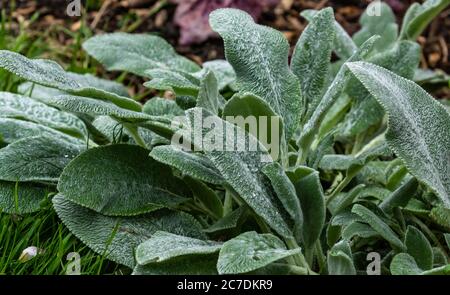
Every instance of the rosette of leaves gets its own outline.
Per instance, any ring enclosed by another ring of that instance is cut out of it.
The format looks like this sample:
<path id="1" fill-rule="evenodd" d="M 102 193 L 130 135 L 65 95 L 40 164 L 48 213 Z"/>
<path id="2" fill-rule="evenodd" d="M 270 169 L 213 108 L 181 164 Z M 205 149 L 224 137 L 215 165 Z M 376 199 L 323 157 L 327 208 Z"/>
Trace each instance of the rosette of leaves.
<path id="1" fill-rule="evenodd" d="M 0 51 L 0 67 L 27 80 L 19 89 L 20 94 L 0 93 L 0 130 L 2 147 L 0 151 L 0 208 L 7 213 L 23 214 L 38 210 L 43 201 L 51 201 L 59 217 L 72 233 L 93 250 L 139 274 L 364 274 L 369 266 L 368 253 L 377 252 L 381 258 L 378 269 L 384 274 L 445 274 L 449 272 L 450 190 L 450 112 L 412 80 L 421 53 L 414 39 L 450 1 L 442 0 L 411 6 L 400 32 L 389 7 L 382 3 L 380 19 L 368 12 L 361 17 L 362 30 L 350 38 L 336 21 L 331 8 L 303 12 L 309 23 L 296 45 L 292 58 L 288 59 L 289 45 L 281 32 L 256 24 L 247 13 L 234 9 L 218 9 L 210 15 L 210 25 L 224 40 L 226 59 L 208 62 L 201 67 L 176 53 L 169 44 L 158 36 L 117 33 L 93 37 L 84 43 L 84 49 L 109 70 L 124 71 L 145 77 L 148 88 L 175 93 L 175 101 L 154 97 L 144 105 L 129 97 L 123 87 L 116 83 L 66 72 L 58 65 L 48 60 L 32 60 L 8 51 Z M 281 128 L 245 128 L 228 119 L 233 116 L 276 117 Z M 227 150 L 216 143 L 232 138 L 233 149 Z M 274 139 L 278 135 L 280 140 L 270 144 L 260 141 L 261 136 Z M 174 135 L 186 145 L 173 144 Z M 333 51 L 340 60 L 331 63 Z M 271 154 L 275 146 L 280 153 Z"/>

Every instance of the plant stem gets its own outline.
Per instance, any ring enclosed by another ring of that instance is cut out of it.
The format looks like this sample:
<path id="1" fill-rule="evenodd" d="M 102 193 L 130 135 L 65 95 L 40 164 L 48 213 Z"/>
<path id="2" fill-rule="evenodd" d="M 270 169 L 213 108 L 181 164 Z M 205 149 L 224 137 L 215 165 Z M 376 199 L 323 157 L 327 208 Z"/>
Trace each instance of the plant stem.
<path id="1" fill-rule="evenodd" d="M 228 214 L 232 212 L 233 201 L 233 197 L 231 192 L 227 189 L 225 192 L 225 196 L 223 208 L 223 216 L 227 216 Z"/>
<path id="2" fill-rule="evenodd" d="M 125 123 L 123 125 L 128 131 L 136 143 L 140 146 L 147 149 L 147 145 L 146 144 L 139 134 L 138 132 L 138 128 L 129 124 Z"/>

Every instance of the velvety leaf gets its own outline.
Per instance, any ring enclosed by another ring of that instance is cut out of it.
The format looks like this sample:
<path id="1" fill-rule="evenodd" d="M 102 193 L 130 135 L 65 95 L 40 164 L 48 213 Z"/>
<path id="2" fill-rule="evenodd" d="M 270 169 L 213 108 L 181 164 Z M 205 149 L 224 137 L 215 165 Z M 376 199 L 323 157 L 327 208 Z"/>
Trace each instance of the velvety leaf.
<path id="1" fill-rule="evenodd" d="M 7 143 L 11 143 L 20 139 L 28 137 L 37 136 L 44 136 L 52 138 L 59 138 L 68 142 L 78 145 L 83 143 L 83 141 L 60 132 L 51 128 L 31 122 L 9 118 L 0 118 L 0 141 Z"/>
<path id="2" fill-rule="evenodd" d="M 289 44 L 281 33 L 271 28 L 255 24 L 251 16 L 242 11 L 234 9 L 219 9 L 210 14 L 210 25 L 224 40 L 226 57 L 236 72 L 238 89 L 243 92 L 251 92 L 263 98 L 272 108 L 275 112 L 283 117 L 287 138 L 291 137 L 299 123 L 302 102 L 300 84 L 297 78 L 289 69 L 288 62 Z"/>
<path id="3" fill-rule="evenodd" d="M 36 181 L 47 182 L 57 181 L 64 167 L 76 156 L 81 152 L 84 147 L 71 144 L 56 137 L 48 137 L 41 136 L 37 137 L 28 137 L 17 141 L 0 150 L 0 179 L 7 181 Z"/>
<path id="4" fill-rule="evenodd" d="M 335 32 L 334 47 L 333 49 L 339 58 L 344 59 L 344 60 L 349 58 L 356 52 L 358 48 L 346 31 L 337 21 L 334 21 Z M 314 17 L 319 11 L 313 10 L 305 10 L 301 12 L 301 16 L 302 16 L 310 22 L 311 22 Z"/>
<path id="5" fill-rule="evenodd" d="M 201 71 L 193 74 L 196 78 L 200 79 L 209 71 L 213 72 L 217 79 L 219 90 L 222 90 L 232 83 L 236 80 L 236 74 L 232 66 L 225 60 L 212 60 L 203 63 L 203 67 Z"/>
<path id="6" fill-rule="evenodd" d="M 218 114 L 219 104 L 219 94 L 218 81 L 212 71 L 208 71 L 201 81 L 197 101 L 197 107 L 201 107 L 209 111 L 214 114 Z"/>
<path id="7" fill-rule="evenodd" d="M 341 94 L 344 88 L 351 77 L 350 72 L 345 67 L 341 67 L 334 80 L 327 90 L 311 117 L 307 122 L 302 130 L 302 134 L 298 142 L 299 146 L 304 149 L 308 148 L 314 137 L 315 133 L 319 128 L 324 118 L 328 111 Z M 375 43 L 379 38 L 379 36 L 374 36 L 365 42 L 346 62 L 350 62 L 362 59 L 368 55 L 372 49 Z"/>
<path id="8" fill-rule="evenodd" d="M 448 249 L 450 249 L 450 233 L 446 233 L 448 234 L 444 234 L 444 236 Z"/>
<path id="9" fill-rule="evenodd" d="M 27 97 L 6 92 L 0 92 L 0 116 L 3 117 L 17 118 L 41 124 L 68 134 L 84 138 L 87 134 L 86 126 L 80 119 L 71 114 L 63 112 Z"/>
<path id="10" fill-rule="evenodd" d="M 293 174 L 289 175 L 290 178 L 295 187 L 297 195 L 300 201 L 301 209 L 303 216 L 302 237 L 305 248 L 310 249 L 314 246 L 320 235 L 324 226 L 325 222 L 326 209 L 324 196 L 318 172 L 308 167 L 299 167 Z"/>
<path id="11" fill-rule="evenodd" d="M 218 232 L 220 231 L 232 229 L 237 227 L 241 219 L 244 215 L 246 210 L 245 211 L 245 207 L 240 207 L 223 217 L 206 229 L 203 230 L 204 232 L 209 233 Z"/>
<path id="12" fill-rule="evenodd" d="M 349 68 L 379 102 L 388 114 L 389 121 L 386 139 L 389 146 L 404 163 L 410 173 L 427 185 L 438 195 L 446 207 L 450 207 L 450 165 L 446 164 L 450 162 L 450 149 L 442 147 L 450 147 L 450 137 L 447 132 L 450 128 L 450 115 L 443 106 L 416 84 L 375 65 L 361 62 L 347 64 Z"/>
<path id="13" fill-rule="evenodd" d="M 397 39 L 398 31 L 398 26 L 396 23 L 396 18 L 389 5 L 382 2 L 375 2 L 370 4 L 360 18 L 361 30 L 353 35 L 353 40 L 358 47 L 375 34 L 381 36 L 380 42 L 376 45 L 376 49 L 381 51 L 389 47 Z M 377 14 L 373 14 L 374 10 L 376 10 Z"/>
<path id="14" fill-rule="evenodd" d="M 334 215 L 349 207 L 357 197 L 358 197 L 365 187 L 365 185 L 363 184 L 359 184 L 353 188 L 348 192 L 342 193 L 338 195 L 328 204 L 328 208 L 333 215 Z"/>
<path id="15" fill-rule="evenodd" d="M 438 14 L 442 11 L 450 4 L 450 0 L 426 0 L 423 4 L 415 3 L 411 5 L 406 14 L 403 21 L 402 28 L 400 35 L 400 38 L 414 40 L 421 35 L 424 30 L 432 20 L 434 20 Z"/>
<path id="16" fill-rule="evenodd" d="M 353 263 L 352 253 L 351 252 L 350 247 L 347 241 L 341 241 L 332 247 L 327 256 L 328 272 L 331 275 L 355 275 L 356 271 L 355 267 Z"/>
<path id="17" fill-rule="evenodd" d="M 173 176 L 170 168 L 154 160 L 148 156 L 148 150 L 133 145 L 119 144 L 91 149 L 80 155 L 65 168 L 58 184 L 58 190 L 66 199 L 103 214 L 115 216 L 127 216 L 140 214 L 166 207 L 173 207 L 185 200 L 189 193 L 183 182 Z"/>
<path id="18" fill-rule="evenodd" d="M 145 265 L 137 265 L 134 269 L 132 274 L 135 275 L 217 275 L 216 262 L 217 264 L 217 254 L 211 254 L 209 255 L 190 255 L 178 257 L 173 259 L 162 262 L 152 263 Z"/>
<path id="19" fill-rule="evenodd" d="M 188 255 L 211 254 L 219 251 L 222 245 L 221 243 L 210 241 L 206 241 L 174 234 L 162 231 L 156 231 L 150 239 L 140 244 L 136 250 L 136 260 L 139 265 L 144 265 L 155 262 L 163 262 L 178 257 Z"/>
<path id="20" fill-rule="evenodd" d="M 439 225 L 447 229 L 447 231 L 450 231 L 450 209 L 440 206 L 435 206 L 431 211 L 429 215 L 432 220 Z"/>
<path id="21" fill-rule="evenodd" d="M 130 72 L 142 76 L 146 76 L 145 71 L 154 68 L 179 70 L 187 72 L 194 72 L 201 69 L 195 63 L 177 54 L 171 45 L 162 38 L 158 36 L 143 34 L 112 33 L 92 37 L 83 43 L 83 48 L 92 56 L 99 61 L 109 70 L 118 70 Z"/>
<path id="22" fill-rule="evenodd" d="M 413 257 L 406 253 L 399 253 L 393 258 L 391 263 L 390 266 L 390 270 L 392 275 L 418 275 L 422 273 L 422 271 L 418 266 Z"/>
<path id="23" fill-rule="evenodd" d="M 158 97 L 154 97 L 146 102 L 143 108 L 143 112 L 149 115 L 154 116 L 161 116 L 171 118 L 175 116 L 183 116 L 184 112 L 175 102 L 175 101 L 163 98 Z"/>
<path id="24" fill-rule="evenodd" d="M 300 79 L 301 89 L 304 99 L 304 108 L 302 111 L 306 114 L 306 118 L 302 118 L 302 120 L 308 119 L 319 103 L 322 94 L 324 90 L 329 72 L 329 67 L 333 44 L 335 37 L 334 17 L 332 8 L 326 8 L 316 14 L 310 23 L 303 32 L 295 47 L 291 62 L 291 68 L 294 74 Z"/>
<path id="25" fill-rule="evenodd" d="M 0 67 L 22 78 L 40 85 L 55 88 L 75 95 L 84 96 L 110 101 L 120 107 L 136 111 L 140 111 L 141 107 L 139 103 L 127 97 L 118 95 L 86 84 L 86 79 L 77 80 L 78 76 L 71 75 L 64 71 L 60 65 L 50 60 L 34 59 L 29 59 L 22 55 L 9 51 L 2 50 L 0 53 Z"/>
<path id="26" fill-rule="evenodd" d="M 349 241 L 354 237 L 356 236 L 362 238 L 366 238 L 377 237 L 379 236 L 378 232 L 373 229 L 368 225 L 364 223 L 358 222 L 353 222 L 348 225 L 343 229 L 342 234 L 342 238 L 347 240 Z"/>
<path id="27" fill-rule="evenodd" d="M 279 156 L 281 148 L 280 143 L 284 139 L 280 138 L 283 128 L 283 124 L 282 120 L 263 99 L 250 93 L 236 93 L 226 104 L 222 113 L 222 118 L 226 120 L 232 119 L 234 122 L 230 122 L 235 124 L 238 118 L 242 118 L 245 125 L 245 130 L 260 140 L 260 141 L 273 156 Z M 257 119 L 252 121 L 252 118 L 256 118 Z"/>
<path id="28" fill-rule="evenodd" d="M 388 225 L 374 213 L 362 205 L 357 204 L 353 206 L 352 212 L 355 213 L 364 220 L 364 222 L 368 224 L 377 232 L 387 241 L 394 247 L 402 250 L 406 248 L 405 247 L 402 242 L 396 235 Z"/>
<path id="29" fill-rule="evenodd" d="M 169 69 L 153 69 L 145 71 L 146 75 L 152 79 L 144 83 L 144 86 L 151 89 L 164 90 L 168 90 L 173 92 L 177 95 L 189 95 L 196 96 L 198 93 L 200 85 L 200 81 L 189 73 L 183 73 L 185 72 Z"/>
<path id="30" fill-rule="evenodd" d="M 254 137 L 238 127 L 227 122 L 199 108 L 187 110 L 186 112 L 191 124 L 191 129 L 201 141 L 194 144 L 203 148 L 205 154 L 221 174 L 226 181 L 253 210 L 271 227 L 282 236 L 287 237 L 292 235 L 282 215 L 282 207 L 261 170 L 265 163 L 272 160 L 264 148 Z M 221 143 L 212 145 L 207 139 L 213 138 L 222 139 L 224 135 L 223 130 L 227 130 L 226 141 Z M 213 128 L 207 127 L 208 124 L 201 124 L 206 117 Z M 229 144 L 232 148 L 230 153 Z M 228 133 L 230 130 L 232 134 Z"/>
<path id="31" fill-rule="evenodd" d="M 392 212 L 392 209 L 396 207 L 405 207 L 413 196 L 414 196 L 417 190 L 418 184 L 417 180 L 415 178 L 411 178 L 408 182 L 405 183 L 397 189 L 384 200 L 379 206 L 382 210 L 388 213 Z"/>
<path id="32" fill-rule="evenodd" d="M 180 170 L 184 174 L 188 175 L 196 179 L 210 183 L 219 185 L 224 183 L 224 180 L 220 173 L 208 159 L 200 154 L 186 152 L 172 145 L 167 145 L 161 146 L 154 147 L 150 153 L 150 156 L 154 159 L 160 162 Z"/>
<path id="33" fill-rule="evenodd" d="M 86 97 L 71 95 L 62 95 L 54 97 L 48 99 L 48 103 L 63 110 L 71 112 L 79 113 L 83 113 L 91 115 L 105 115 L 112 116 L 123 119 L 138 121 L 150 120 L 152 117 L 144 113 L 126 109 L 120 107 L 110 102 Z"/>
<path id="34" fill-rule="evenodd" d="M 72 233 L 90 248 L 100 255 L 105 255 L 108 259 L 127 266 L 131 268 L 135 266 L 134 252 L 136 247 L 143 242 L 151 238 L 154 233 L 158 231 L 165 231 L 180 235 L 201 239 L 205 238 L 201 231 L 201 225 L 191 216 L 184 213 L 165 210 L 138 216 L 130 217 L 109 217 L 98 213 L 94 211 L 78 205 L 66 199 L 61 195 L 58 195 L 53 198 L 53 206 L 59 217 Z"/>
<path id="35" fill-rule="evenodd" d="M 193 194 L 196 201 L 200 202 L 200 206 L 205 210 L 211 215 L 216 218 L 221 218 L 223 215 L 223 205 L 221 200 L 214 190 L 210 188 L 202 182 L 188 176 L 184 176 L 183 179 L 188 186 L 191 190 Z"/>
<path id="36" fill-rule="evenodd" d="M 18 183 L 12 182 L 0 181 L 0 212 L 11 214 L 25 214 L 34 212 L 39 210 L 41 202 L 43 201 L 50 192 L 50 189 L 46 187 L 31 183 Z"/>
<path id="37" fill-rule="evenodd" d="M 249 272 L 264 267 L 271 263 L 290 256 L 300 253 L 300 248 L 297 249 L 287 250 L 283 242 L 278 238 L 271 234 L 259 234 L 255 232 L 246 232 L 224 243 L 220 251 L 217 266 L 218 274 L 235 274 Z"/>
<path id="38" fill-rule="evenodd" d="M 288 177 L 285 173 L 282 166 L 276 162 L 268 164 L 262 168 L 262 172 L 268 177 L 278 197 L 283 205 L 285 210 L 289 213 L 290 217 L 295 221 L 295 227 L 302 228 L 303 220 L 303 216 L 299 200 L 296 193 L 296 189 Z"/>
<path id="39" fill-rule="evenodd" d="M 416 228 L 412 226 L 408 226 L 405 236 L 405 240 L 404 242 L 407 249 L 407 253 L 413 257 L 419 267 L 423 270 L 430 270 L 433 266 L 433 253 L 432 248 L 430 243 L 422 232 Z"/>

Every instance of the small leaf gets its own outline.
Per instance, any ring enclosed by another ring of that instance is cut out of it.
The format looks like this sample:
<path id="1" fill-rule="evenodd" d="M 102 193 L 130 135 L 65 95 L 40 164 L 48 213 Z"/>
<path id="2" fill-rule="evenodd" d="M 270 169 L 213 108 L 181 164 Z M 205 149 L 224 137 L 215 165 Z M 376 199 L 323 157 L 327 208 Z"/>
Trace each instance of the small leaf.
<path id="1" fill-rule="evenodd" d="M 374 230 L 368 225 L 364 223 L 358 222 L 352 222 L 343 229 L 342 234 L 342 238 L 347 240 L 349 241 L 354 237 L 356 236 L 362 238 L 366 238 L 377 237 L 379 236 L 378 232 Z"/>
<path id="2" fill-rule="evenodd" d="M 200 71 L 192 74 L 200 80 L 208 71 L 212 71 L 217 79 L 218 83 L 219 90 L 222 90 L 228 86 L 236 80 L 236 74 L 232 66 L 225 60 L 212 60 L 203 63 L 203 69 Z"/>
<path id="3" fill-rule="evenodd" d="M 127 216 L 140 214 L 166 207 L 173 207 L 182 202 L 189 196 L 188 190 L 181 180 L 174 177 L 168 167 L 150 158 L 147 150 L 137 146 L 122 144 L 118 144 L 91 149 L 85 152 L 72 161 L 63 171 L 58 184 L 58 190 L 66 199 L 105 215 L 120 216 Z"/>
<path id="4" fill-rule="evenodd" d="M 263 98 L 277 114 L 283 117 L 285 125 L 286 137 L 290 138 L 299 124 L 302 101 L 300 84 L 297 78 L 289 69 L 288 62 L 289 44 L 281 33 L 271 28 L 255 24 L 251 16 L 244 12 L 236 9 L 218 9 L 210 14 L 210 24 L 213 30 L 219 33 L 224 41 L 226 58 L 233 67 L 237 76 L 237 86 L 240 92 L 251 92 Z"/>
<path id="5" fill-rule="evenodd" d="M 150 263 L 167 261 L 180 256 L 190 255 L 211 254 L 219 251 L 222 245 L 221 243 L 210 241 L 206 241 L 174 234 L 162 231 L 156 231 L 150 239 L 140 244 L 136 250 L 136 260 L 139 265 L 145 265 Z"/>
<path id="6" fill-rule="evenodd" d="M 239 224 L 240 221 L 245 214 L 246 210 L 245 207 L 240 207 L 228 214 L 222 218 L 206 229 L 203 230 L 204 232 L 209 233 L 219 232 L 222 231 L 236 228 Z"/>
<path id="7" fill-rule="evenodd" d="M 188 175 L 196 179 L 206 182 L 219 185 L 224 183 L 224 180 L 220 173 L 208 159 L 200 154 L 186 152 L 172 145 L 168 145 L 164 146 L 159 146 L 152 149 L 150 156 L 154 159 L 160 162 L 180 170 L 184 174 Z"/>
<path id="8" fill-rule="evenodd" d="M 208 211 L 213 216 L 217 219 L 223 217 L 223 205 L 221 200 L 214 190 L 213 190 L 203 183 L 202 182 L 188 176 L 184 176 L 183 179 L 193 193 L 195 199 L 200 202 L 202 207 Z"/>
<path id="9" fill-rule="evenodd" d="M 337 21 L 334 21 L 335 33 L 334 46 L 334 50 L 338 57 L 345 60 L 349 58 L 356 52 L 358 48 L 346 31 Z M 312 21 L 314 17 L 319 11 L 313 10 L 305 10 L 301 12 L 301 16 L 302 16 L 310 22 Z"/>
<path id="10" fill-rule="evenodd" d="M 304 109 L 301 111 L 306 112 L 306 118 L 302 118 L 302 120 L 308 119 L 318 104 L 323 93 L 329 72 L 329 67 L 333 44 L 335 37 L 334 17 L 332 8 L 327 8 L 318 12 L 303 32 L 295 47 L 291 62 L 291 68 L 294 74 L 300 79 L 301 89 L 304 99 Z"/>
<path id="11" fill-rule="evenodd" d="M 284 207 L 294 221 L 297 228 L 302 228 L 303 216 L 299 200 L 296 193 L 296 189 L 288 177 L 285 173 L 281 165 L 276 162 L 268 164 L 262 168 L 262 172 L 268 177 L 271 183 L 273 188 Z"/>
<path id="12" fill-rule="evenodd" d="M 303 242 L 306 249 L 310 249 L 314 246 L 320 235 L 324 226 L 326 212 L 324 196 L 318 172 L 308 167 L 298 167 L 294 173 L 289 176 L 295 187 L 300 203 L 303 216 L 303 223 L 302 230 Z"/>
<path id="13" fill-rule="evenodd" d="M 393 258 L 391 263 L 390 266 L 390 270 L 392 275 L 418 275 L 422 273 L 422 271 L 418 266 L 413 257 L 406 253 L 399 253 Z"/>
<path id="14" fill-rule="evenodd" d="M 431 245 L 423 233 L 416 228 L 412 226 L 408 226 L 405 236 L 405 245 L 407 249 L 407 253 L 413 257 L 417 264 L 420 269 L 424 270 L 430 270 L 433 266 L 433 253 Z"/>
<path id="15" fill-rule="evenodd" d="M 142 76 L 146 76 L 144 71 L 155 68 L 179 70 L 187 72 L 194 72 L 201 69 L 195 63 L 177 54 L 171 45 L 160 37 L 152 35 L 142 34 L 112 33 L 92 37 L 83 43 L 83 48 L 92 56 L 103 64 L 109 70 L 118 70 L 130 72 Z"/>
<path id="16" fill-rule="evenodd" d="M 145 71 L 146 75 L 152 79 L 144 83 L 144 86 L 151 89 L 164 90 L 168 90 L 174 92 L 177 96 L 188 95 L 197 96 L 199 90 L 200 85 L 200 81 L 196 78 L 190 74 L 181 71 L 166 69 L 153 69 Z"/>
<path id="17" fill-rule="evenodd" d="M 201 107 L 209 111 L 214 114 L 218 114 L 219 104 L 219 93 L 218 82 L 213 72 L 209 70 L 206 74 L 201 81 L 197 101 L 197 107 Z"/>
<path id="18" fill-rule="evenodd" d="M 356 271 L 355 267 L 353 263 L 352 253 L 351 252 L 350 247 L 347 241 L 341 241 L 333 246 L 328 253 L 328 257 L 327 261 L 328 265 L 328 273 L 331 275 L 356 275 Z"/>
<path id="19" fill-rule="evenodd" d="M 402 25 L 402 29 L 400 34 L 400 38 L 414 40 L 421 35 L 424 30 L 432 20 L 434 20 L 440 12 L 444 10 L 450 3 L 450 0 L 426 0 L 423 4 L 415 3 L 411 5 L 406 14 Z"/>
<path id="20" fill-rule="evenodd" d="M 138 216 L 130 217 L 109 217 L 66 200 L 62 195 L 58 195 L 53 198 L 53 206 L 59 217 L 72 233 L 90 248 L 100 255 L 105 255 L 108 259 L 127 266 L 131 268 L 135 266 L 134 252 L 136 247 L 143 242 L 151 238 L 154 233 L 158 231 L 166 231 L 175 234 L 202 239 L 206 237 L 201 233 L 201 227 L 197 221 L 191 216 L 184 213 L 165 210 Z"/>
<path id="21" fill-rule="evenodd" d="M 417 180 L 415 178 L 411 178 L 411 179 L 402 185 L 386 198 L 379 206 L 383 211 L 390 214 L 395 207 L 405 207 L 411 199 L 415 194 L 417 190 L 418 184 Z"/>
<path id="22" fill-rule="evenodd" d="M 48 182 L 57 181 L 64 167 L 76 156 L 80 153 L 84 147 L 73 145 L 56 137 L 48 137 L 40 136 L 38 137 L 28 137 L 17 141 L 0 150 L 0 179 L 7 181 L 35 181 Z"/>
<path id="23" fill-rule="evenodd" d="M 385 109 L 389 118 L 388 130 L 386 136 L 387 143 L 397 156 L 402 159 L 409 172 L 432 189 L 440 197 L 445 207 L 450 207 L 450 165 L 446 164 L 450 162 L 450 149 L 442 147 L 450 147 L 450 137 L 447 132 L 450 128 L 450 115 L 443 106 L 416 84 L 398 76 L 389 71 L 374 65 L 362 62 L 355 62 L 347 65 L 350 69 Z"/>
<path id="24" fill-rule="evenodd" d="M 281 259 L 300 253 L 300 248 L 291 250 L 287 250 L 286 247 L 280 239 L 273 235 L 269 234 L 259 234 L 255 232 L 246 232 L 224 243 L 220 251 L 217 266 L 218 274 L 235 274 L 249 272 L 261 268 Z"/>
<path id="25" fill-rule="evenodd" d="M 382 221 L 377 215 L 368 209 L 361 205 L 357 204 L 353 206 L 352 212 L 355 213 L 364 220 L 364 222 L 368 224 L 377 232 L 387 241 L 394 247 L 401 250 L 406 249 L 402 242 L 390 228 L 387 224 Z"/>
<path id="26" fill-rule="evenodd" d="M 440 206 L 435 206 L 431 211 L 429 215 L 432 220 L 439 225 L 443 227 L 448 231 L 450 231 L 450 209 Z"/>
<path id="27" fill-rule="evenodd" d="M 49 188 L 44 186 L 31 183 L 18 183 L 12 182 L 0 181 L 0 212 L 11 214 L 26 214 L 38 211 L 40 209 L 40 205 L 50 192 Z"/>
<path id="28" fill-rule="evenodd" d="M 374 35 L 380 35 L 381 38 L 376 47 L 377 50 L 384 50 L 390 46 L 397 39 L 398 31 L 398 27 L 394 13 L 388 4 L 381 2 L 377 2 L 375 3 L 371 3 L 360 18 L 361 30 L 354 34 L 353 39 L 356 45 L 360 46 L 362 44 L 368 39 Z M 377 13 L 373 14 L 373 9 L 377 9 Z"/>
<path id="29" fill-rule="evenodd" d="M 146 102 L 144 106 L 142 111 L 147 114 L 153 116 L 159 116 L 166 117 L 171 119 L 176 116 L 183 116 L 184 112 L 175 102 L 175 101 L 163 98 L 158 97 L 154 97 Z"/>

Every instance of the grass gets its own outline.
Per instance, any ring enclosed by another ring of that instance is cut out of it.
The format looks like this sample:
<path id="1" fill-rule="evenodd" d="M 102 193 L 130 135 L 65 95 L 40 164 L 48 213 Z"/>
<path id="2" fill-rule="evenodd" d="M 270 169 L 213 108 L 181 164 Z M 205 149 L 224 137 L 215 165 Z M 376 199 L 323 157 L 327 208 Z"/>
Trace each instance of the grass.
<path id="1" fill-rule="evenodd" d="M 88 248 L 72 234 L 61 222 L 54 211 L 49 200 L 42 205 L 42 209 L 38 212 L 21 216 L 5 214 L 0 212 L 0 274 L 15 275 L 51 275 L 65 274 L 72 261 L 67 259 L 70 252 L 77 252 L 80 256 L 80 266 L 81 274 L 123 274 L 130 271 L 126 268 L 122 268 L 118 265 L 105 259 L 104 255 L 99 255 Z M 44 57 L 56 60 L 65 65 L 66 69 L 80 73 L 95 73 L 97 68 L 82 51 L 81 45 L 84 40 L 93 34 L 82 18 L 81 30 L 73 32 L 61 26 L 51 26 L 44 32 L 33 32 L 27 28 L 39 18 L 38 14 L 33 15 L 26 23 L 15 23 L 3 9 L 0 13 L 0 50 L 9 50 L 17 52 L 32 58 Z M 23 81 L 6 71 L 0 70 L 0 91 L 17 92 L 17 86 Z M 44 251 L 27 262 L 21 262 L 19 258 L 24 250 L 32 245 Z M 68 46 L 61 46 L 55 37 L 61 32 L 67 35 L 72 41 Z"/>

